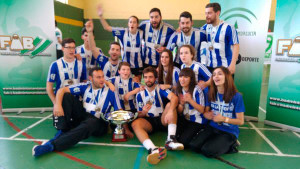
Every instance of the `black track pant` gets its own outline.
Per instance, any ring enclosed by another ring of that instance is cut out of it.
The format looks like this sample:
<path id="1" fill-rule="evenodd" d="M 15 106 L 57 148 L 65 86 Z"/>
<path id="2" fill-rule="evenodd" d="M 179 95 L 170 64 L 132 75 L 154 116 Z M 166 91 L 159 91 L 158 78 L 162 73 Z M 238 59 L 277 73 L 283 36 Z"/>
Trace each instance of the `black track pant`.
<path id="1" fill-rule="evenodd" d="M 194 122 L 189 121 L 184 118 L 184 116 L 180 116 L 178 117 L 177 128 L 178 126 L 177 133 L 177 139 L 180 143 L 184 144 L 184 147 L 187 148 L 188 148 L 191 141 L 197 134 L 199 132 L 204 129 L 205 125 Z"/>
<path id="2" fill-rule="evenodd" d="M 99 136 L 104 135 L 107 131 L 107 123 L 103 119 L 99 119 L 90 114 L 85 112 L 83 108 L 82 103 L 72 95 L 68 93 L 64 95 L 63 102 L 63 107 L 65 115 L 59 118 L 55 119 L 56 120 L 55 124 L 57 125 L 59 130 L 65 131 L 59 137 L 52 142 L 54 146 L 54 150 L 61 151 L 67 149 L 76 144 L 82 140 L 86 139 L 91 135 L 95 136 Z"/>
<path id="3" fill-rule="evenodd" d="M 194 151 L 201 153 L 207 157 L 217 157 L 223 154 L 227 153 L 232 152 L 233 147 L 235 144 L 237 139 L 236 138 L 233 134 L 219 130 L 214 128 L 209 125 L 207 125 L 207 126 L 204 130 L 200 131 L 197 135 L 190 143 L 190 148 Z"/>

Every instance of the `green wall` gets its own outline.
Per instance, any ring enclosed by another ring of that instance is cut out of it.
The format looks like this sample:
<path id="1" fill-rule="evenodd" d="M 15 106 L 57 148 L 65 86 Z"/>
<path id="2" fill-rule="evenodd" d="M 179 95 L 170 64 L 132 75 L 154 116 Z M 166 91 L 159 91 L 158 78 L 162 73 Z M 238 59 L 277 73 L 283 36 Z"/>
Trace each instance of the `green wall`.
<path id="1" fill-rule="evenodd" d="M 55 1 L 54 0 L 54 5 L 55 15 L 58 16 L 64 17 L 70 19 L 72 19 L 85 22 L 84 21 L 83 14 L 83 9 L 78 8 Z M 76 41 L 76 46 L 82 45 L 83 41 L 81 38 L 81 31 L 82 27 L 72 25 L 61 23 L 58 22 L 57 24 L 58 28 L 62 31 L 63 37 L 64 38 L 72 38 Z"/>

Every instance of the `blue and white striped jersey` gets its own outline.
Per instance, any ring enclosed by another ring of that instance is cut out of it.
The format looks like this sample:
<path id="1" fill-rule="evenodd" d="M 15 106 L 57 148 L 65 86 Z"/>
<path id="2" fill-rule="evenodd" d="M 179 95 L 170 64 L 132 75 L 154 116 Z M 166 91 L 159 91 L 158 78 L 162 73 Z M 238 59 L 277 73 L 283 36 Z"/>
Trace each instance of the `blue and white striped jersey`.
<path id="1" fill-rule="evenodd" d="M 212 24 L 205 24 L 202 28 L 206 33 L 207 38 L 208 46 L 213 46 L 213 49 L 207 51 L 208 53 L 207 67 L 211 67 L 216 68 L 214 67 L 221 66 L 228 67 L 230 64 L 232 60 L 232 53 L 231 46 L 239 43 L 238 36 L 236 29 L 232 26 L 222 21 L 218 27 L 213 27 Z"/>
<path id="2" fill-rule="evenodd" d="M 203 113 L 198 112 L 193 106 L 188 103 L 185 103 L 183 113 L 186 119 L 190 121 L 202 124 L 205 124 L 207 121 L 208 120 L 204 118 Z M 204 95 L 201 89 L 196 85 L 193 92 L 192 96 L 194 101 L 196 101 L 196 103 L 202 106 L 205 106 L 205 100 Z M 183 90 L 182 89 L 183 95 L 187 93 Z"/>
<path id="3" fill-rule="evenodd" d="M 109 80 L 115 87 L 115 93 L 119 109 L 128 110 L 134 110 L 136 109 L 135 102 L 135 95 L 130 96 L 128 102 L 124 102 L 124 96 L 129 92 L 135 89 L 140 87 L 141 86 L 137 83 L 132 81 L 134 80 L 131 78 L 125 80 L 123 79 L 119 76 L 116 76 L 109 79 Z"/>
<path id="4" fill-rule="evenodd" d="M 126 28 L 112 27 L 112 31 L 114 37 L 115 36 L 120 40 L 123 52 L 122 59 L 123 62 L 127 62 L 129 63 L 131 68 L 142 68 L 143 66 L 143 53 L 142 49 L 143 31 L 139 29 L 135 35 L 133 35 L 129 32 L 128 28 Z"/>
<path id="5" fill-rule="evenodd" d="M 197 57 L 196 60 L 196 61 L 201 63 L 201 43 L 205 41 L 206 41 L 206 35 L 204 31 L 200 29 L 194 28 L 192 28 L 192 32 L 190 36 L 186 36 L 182 31 L 180 32 L 174 32 L 171 37 L 168 44 L 167 49 L 173 51 L 176 47 L 179 48 L 183 45 L 184 45 L 188 44 L 193 46 L 194 47 L 196 52 L 195 56 Z M 176 55 L 175 60 L 176 63 L 182 64 L 182 62 L 179 56 L 180 55 Z"/>
<path id="6" fill-rule="evenodd" d="M 180 69 L 174 66 L 173 68 L 172 83 L 173 86 L 177 86 L 177 81 L 178 83 L 179 77 Z M 167 76 L 167 72 L 164 72 L 164 79 L 163 77 L 164 81 L 166 76 Z M 163 83 L 166 84 L 166 82 Z"/>
<path id="7" fill-rule="evenodd" d="M 146 21 L 141 22 L 139 28 L 144 31 L 145 49 L 144 53 L 145 52 L 144 56 L 145 60 L 144 63 L 147 64 L 155 66 L 158 66 L 160 55 L 155 49 L 156 48 L 162 46 L 166 47 L 171 36 L 174 33 L 175 29 L 169 24 L 165 23 L 161 21 L 160 28 L 159 26 L 158 30 L 153 29 L 149 20 L 148 20 Z"/>
<path id="8" fill-rule="evenodd" d="M 110 112 L 112 107 L 113 107 L 115 111 L 118 110 L 114 93 L 106 86 L 102 87 L 104 88 L 94 89 L 92 87 L 91 82 L 86 82 L 88 83 L 82 83 L 75 85 L 69 86 L 70 91 L 72 95 L 79 96 L 83 97 L 83 106 L 87 112 L 93 115 L 98 118 L 100 118 L 100 114 L 102 113 L 106 113 Z"/>
<path id="9" fill-rule="evenodd" d="M 76 54 L 80 54 L 80 55 L 82 58 L 82 62 L 85 63 L 87 69 L 92 68 L 97 66 L 97 62 L 95 58 L 94 58 L 91 50 L 86 50 L 84 46 L 84 44 L 81 45 L 77 47 L 76 48 L 75 52 Z M 103 53 L 102 51 L 99 47 L 99 51 L 102 55 Z"/>
<path id="10" fill-rule="evenodd" d="M 87 77 L 85 64 L 81 63 L 83 62 L 76 59 L 71 63 L 66 62 L 63 58 L 63 57 L 53 62 L 52 63 L 49 69 L 47 80 L 47 82 L 57 83 L 56 84 L 56 89 L 54 93 L 56 93 L 59 88 L 65 87 L 71 85 L 70 82 L 71 79 L 73 83 L 73 84 L 77 84 L 85 80 L 87 80 Z"/>
<path id="11" fill-rule="evenodd" d="M 194 61 L 193 61 L 191 66 L 187 66 L 186 64 L 182 64 L 181 67 L 181 69 L 186 68 L 190 68 L 195 72 L 196 80 L 198 83 L 201 80 L 206 81 L 210 79 L 211 75 L 210 71 L 202 64 L 198 62 Z"/>
<path id="12" fill-rule="evenodd" d="M 160 89 L 159 85 L 156 85 L 155 89 L 151 92 L 148 91 L 146 87 L 145 90 L 141 91 L 136 95 L 137 111 L 142 111 L 143 107 L 147 104 L 151 104 L 151 108 L 148 112 L 148 116 L 151 117 L 156 117 L 162 115 L 163 111 L 163 104 L 162 99 L 167 99 L 167 97 L 171 91 L 169 90 L 164 90 Z"/>
<path id="13" fill-rule="evenodd" d="M 106 81 L 107 80 L 112 77 L 117 76 L 119 75 L 118 70 L 119 65 L 120 61 L 118 61 L 118 64 L 114 65 L 110 63 L 108 57 L 100 53 L 97 58 L 97 61 L 100 67 L 103 71 Z"/>

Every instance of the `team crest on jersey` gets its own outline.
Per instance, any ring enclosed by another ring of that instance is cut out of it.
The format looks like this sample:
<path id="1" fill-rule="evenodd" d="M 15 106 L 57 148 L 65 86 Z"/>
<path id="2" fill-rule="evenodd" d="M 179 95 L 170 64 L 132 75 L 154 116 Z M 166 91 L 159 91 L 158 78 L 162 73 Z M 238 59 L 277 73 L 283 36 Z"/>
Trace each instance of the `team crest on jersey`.
<path id="1" fill-rule="evenodd" d="M 143 108 L 143 104 L 144 106 L 143 102 L 139 102 L 138 105 L 140 108 Z"/>
<path id="2" fill-rule="evenodd" d="M 50 77 L 52 80 L 55 80 L 55 76 L 57 76 L 55 74 L 51 74 Z"/>
<path id="3" fill-rule="evenodd" d="M 120 31 L 118 30 L 116 30 L 115 33 L 116 36 L 121 35 Z"/>
<path id="4" fill-rule="evenodd" d="M 75 92 L 80 92 L 80 88 L 78 87 L 77 87 L 72 90 Z"/>
<path id="5" fill-rule="evenodd" d="M 103 62 L 103 58 L 104 59 L 102 55 L 101 55 L 99 59 L 100 62 Z"/>

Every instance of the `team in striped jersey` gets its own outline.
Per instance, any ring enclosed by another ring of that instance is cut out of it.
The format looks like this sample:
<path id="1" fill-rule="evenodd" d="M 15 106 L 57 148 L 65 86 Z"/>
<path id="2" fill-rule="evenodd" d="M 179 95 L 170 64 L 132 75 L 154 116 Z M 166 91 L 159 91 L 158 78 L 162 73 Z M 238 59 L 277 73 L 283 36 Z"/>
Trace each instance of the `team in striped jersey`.
<path id="1" fill-rule="evenodd" d="M 209 122 L 203 115 L 211 105 L 214 111 L 216 106 L 213 102 L 209 105 L 207 100 L 208 86 L 219 81 L 212 82 L 211 78 L 213 69 L 220 66 L 228 67 L 231 73 L 235 73 L 235 63 L 238 51 L 238 39 L 236 29 L 224 22 L 219 20 L 220 10 L 214 5 L 217 3 L 211 3 L 206 7 L 207 23 L 201 29 L 193 28 L 192 15 L 188 12 L 183 12 L 179 18 L 180 32 L 176 32 L 172 26 L 162 21 L 161 12 L 157 7 L 150 10 L 150 21 L 144 21 L 138 26 L 139 22 L 137 16 L 131 16 L 128 21 L 128 28 L 111 27 L 104 19 L 102 9 L 98 8 L 98 14 L 103 27 L 119 39 L 120 43 L 115 42 L 110 44 L 109 57 L 105 56 L 96 46 L 93 34 L 94 27 L 91 20 L 86 23 L 86 32 L 82 33 L 84 44 L 76 48 L 76 53 L 80 54 L 82 59 L 67 60 L 63 59 L 58 60 L 51 65 L 48 76 L 47 89 L 55 82 L 57 89 L 73 84 L 79 85 L 69 88 L 71 94 L 82 98 L 84 111 L 98 119 L 101 113 L 109 112 L 111 106 L 117 109 L 122 109 L 139 113 L 140 118 L 134 121 L 131 126 L 134 132 L 143 145 L 148 151 L 147 161 L 152 164 L 156 164 L 166 156 L 166 150 L 182 150 L 185 146 L 189 147 L 191 139 Z M 94 68 L 99 66 L 104 77 L 114 85 L 113 91 L 103 86 L 101 90 L 93 90 L 93 74 L 89 76 L 91 82 L 87 84 L 78 84 L 86 80 L 87 68 Z M 155 146 L 146 133 L 151 133 L 157 130 L 168 131 L 168 137 L 164 148 Z M 183 121 L 185 130 L 177 132 L 177 118 L 179 123 Z M 207 42 L 207 52 L 201 52 L 201 42 Z M 142 80 L 136 77 L 140 76 L 143 71 L 145 86 L 138 83 Z M 54 92 L 48 92 L 51 99 L 56 107 Z M 126 126 L 126 133 L 130 138 L 134 135 Z M 172 51 L 178 48 L 177 54 L 174 62 Z M 66 45 L 66 48 L 72 50 L 76 47 Z M 235 118 L 235 116 L 226 116 L 226 120 Z M 47 144 L 55 144 L 55 147 L 60 144 L 55 141 Z M 122 63 L 119 59 L 122 50 Z M 74 55 L 74 51 L 65 54 Z M 235 128 L 235 137 L 239 136 Z M 179 98 L 171 91 L 176 91 Z M 203 58 L 207 62 L 203 65 Z M 182 113 L 183 117 L 176 117 Z M 224 131 L 231 133 L 230 129 Z M 240 96 L 237 100 L 241 102 Z M 242 107 L 239 111 L 243 111 Z"/>

